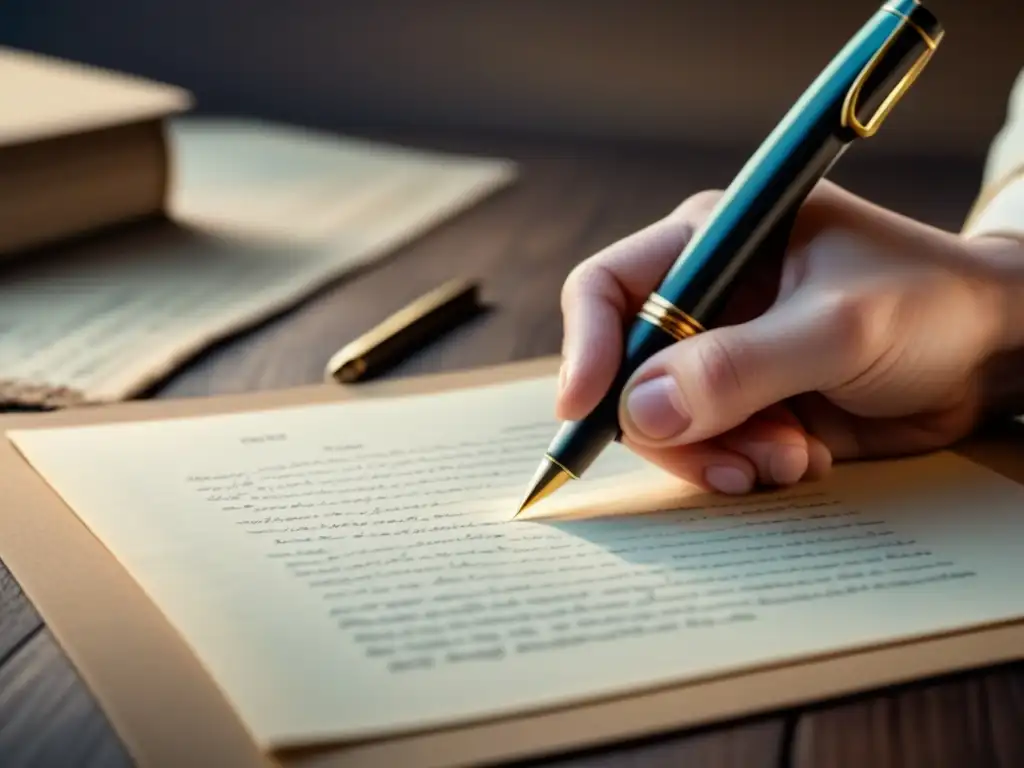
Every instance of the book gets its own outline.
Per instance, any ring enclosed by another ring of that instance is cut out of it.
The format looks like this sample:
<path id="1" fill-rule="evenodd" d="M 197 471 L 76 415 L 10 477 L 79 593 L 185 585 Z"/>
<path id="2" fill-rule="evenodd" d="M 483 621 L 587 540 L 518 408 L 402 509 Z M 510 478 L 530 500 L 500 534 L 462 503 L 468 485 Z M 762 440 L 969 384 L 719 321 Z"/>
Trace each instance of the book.
<path id="1" fill-rule="evenodd" d="M 191 114 L 183 91 L 11 51 L 0 53 L 0 102 L 10 105 L 0 119 L 0 325 L 0 404 L 54 408 L 123 401 L 150 389 L 208 347 L 292 308 L 319 289 L 391 253 L 515 180 L 516 164 L 504 159 L 429 151 L 251 118 Z"/>
<path id="2" fill-rule="evenodd" d="M 99 68 L 7 47 L 0 48 L 0 261 L 6 261 L 37 248 L 126 223 L 164 216 L 169 165 L 164 129 L 166 118 L 190 110 L 193 98 L 185 89 Z"/>
<path id="3" fill-rule="evenodd" d="M 899 460 L 842 464 L 822 480 L 736 498 L 704 493 L 613 445 L 586 476 L 513 521 L 521 492 L 554 429 L 554 363 L 528 365 L 375 385 L 352 394 L 320 387 L 260 396 L 5 420 L 9 450 L 0 453 L 0 490 L 9 501 L 0 517 L 0 554 L 34 600 L 143 764 L 160 762 L 175 730 L 200 724 L 183 711 L 172 724 L 148 721 L 188 699 L 227 732 L 178 747 L 178 761 L 225 764 L 243 752 L 276 765 L 462 765 L 527 757 L 731 717 L 1019 656 L 1024 602 L 1017 587 L 1024 574 L 1024 486 L 975 456 L 949 450 Z M 103 617 L 87 618 L 83 599 L 103 586 Z"/>

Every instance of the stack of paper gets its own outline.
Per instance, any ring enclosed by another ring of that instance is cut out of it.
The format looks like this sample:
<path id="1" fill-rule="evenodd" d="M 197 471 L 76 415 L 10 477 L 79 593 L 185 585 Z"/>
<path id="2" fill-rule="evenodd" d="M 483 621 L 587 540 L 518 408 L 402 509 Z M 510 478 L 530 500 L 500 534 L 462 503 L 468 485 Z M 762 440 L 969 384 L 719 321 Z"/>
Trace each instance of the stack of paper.
<path id="1" fill-rule="evenodd" d="M 264 123 L 185 117 L 169 122 L 172 178 L 169 223 L 149 223 L 14 264 L 0 274 L 0 401 L 50 406 L 123 400 L 144 390 L 210 344 L 285 309 L 354 268 L 381 257 L 513 180 L 516 168 L 508 161 L 435 154 Z"/>

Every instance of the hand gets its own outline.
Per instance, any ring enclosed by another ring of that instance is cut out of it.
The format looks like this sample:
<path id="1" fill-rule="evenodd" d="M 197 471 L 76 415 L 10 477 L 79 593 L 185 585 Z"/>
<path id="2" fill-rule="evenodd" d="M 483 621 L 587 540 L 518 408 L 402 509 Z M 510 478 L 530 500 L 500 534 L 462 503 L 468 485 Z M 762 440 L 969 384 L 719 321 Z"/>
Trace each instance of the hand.
<path id="1" fill-rule="evenodd" d="M 759 264 L 737 288 L 714 329 L 666 348 L 639 368 L 624 390 L 620 411 L 625 444 L 641 455 L 697 485 L 729 493 L 746 493 L 757 484 L 786 485 L 827 472 L 834 460 L 891 456 L 935 450 L 962 438 L 974 428 L 982 409 L 980 374 L 983 363 L 1006 341 L 1006 293 L 989 259 L 975 258 L 974 246 L 963 239 L 876 206 L 826 181 L 816 187 L 799 213 L 786 253 L 770 264 Z M 595 406 L 611 382 L 622 352 L 624 322 L 628 324 L 718 199 L 720 194 L 708 191 L 686 201 L 670 215 L 582 262 L 567 278 L 562 297 L 565 332 L 557 409 L 560 419 L 579 419 Z"/>

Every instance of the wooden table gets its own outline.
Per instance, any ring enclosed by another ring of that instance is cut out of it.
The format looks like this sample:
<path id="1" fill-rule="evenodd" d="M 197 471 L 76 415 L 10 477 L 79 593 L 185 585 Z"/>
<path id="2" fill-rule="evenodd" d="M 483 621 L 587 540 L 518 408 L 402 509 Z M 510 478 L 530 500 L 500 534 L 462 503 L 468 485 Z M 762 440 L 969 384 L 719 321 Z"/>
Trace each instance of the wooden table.
<path id="1" fill-rule="evenodd" d="M 409 300 L 453 276 L 478 276 L 493 311 L 400 366 L 394 376 L 504 362 L 558 352 L 561 335 L 558 291 L 570 268 L 588 255 L 667 212 L 688 195 L 708 187 L 724 187 L 745 153 L 681 147 L 649 147 L 492 140 L 439 139 L 415 141 L 421 145 L 499 153 L 522 161 L 522 178 L 516 185 L 439 228 L 385 261 L 323 292 L 290 313 L 209 352 L 151 393 L 157 397 L 181 397 L 284 387 L 319 381 L 325 361 L 339 346 Z M 766 768 L 772 766 L 876 768 L 1024 766 L 1024 733 L 1017 733 L 1024 714 L 1024 665 L 1014 665 L 763 717 L 608 750 L 541 761 L 548 766 L 673 766 Z M 130 762 L 100 710 L 9 572 L 0 571 L 0 766 L 122 766 Z M 976 191 L 981 160 L 891 159 L 852 152 L 832 177 L 852 189 L 902 212 L 951 229 L 958 227 Z"/>

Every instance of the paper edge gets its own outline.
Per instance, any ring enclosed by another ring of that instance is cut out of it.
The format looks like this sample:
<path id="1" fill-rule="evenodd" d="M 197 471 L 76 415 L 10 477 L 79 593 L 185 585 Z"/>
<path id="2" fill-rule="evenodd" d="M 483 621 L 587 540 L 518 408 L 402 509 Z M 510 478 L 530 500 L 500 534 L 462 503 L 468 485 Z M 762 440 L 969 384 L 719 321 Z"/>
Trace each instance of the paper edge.
<path id="1" fill-rule="evenodd" d="M 1024 646 L 1024 625 L 1017 623 L 847 654 L 837 658 L 810 662 L 616 700 L 380 742 L 265 756 L 266 764 L 303 766 L 408 764 L 443 766 L 468 765 L 501 758 L 533 757 L 735 719 L 941 674 L 1018 659 Z M 86 591 L 84 598 L 119 606 L 121 626 L 150 626 L 142 633 L 166 647 L 169 635 L 175 641 L 170 648 L 181 670 L 181 651 L 186 651 L 185 674 L 175 674 L 171 682 L 185 695 L 212 704 L 227 732 L 217 732 L 208 752 L 199 743 L 196 757 L 218 755 L 222 765 L 247 764 L 255 743 L 238 744 L 238 730 L 248 732 L 213 681 L 203 674 L 194 690 L 180 690 L 182 681 L 203 668 L 166 620 L 107 551 L 54 495 L 52 489 L 15 453 L 20 468 L 0 472 L 0 487 L 19 484 L 42 513 L 0 514 L 0 555 L 44 620 L 118 733 L 141 766 L 166 764 L 147 737 L 153 726 L 139 710 L 157 711 L 161 690 L 151 685 L 121 685 L 110 667 L 100 668 L 109 651 L 94 638 L 75 637 L 75 629 L 96 629 L 109 634 L 116 614 L 106 613 L 103 621 L 81 615 L 73 617 L 74 593 Z M 38 426 L 40 422 L 70 423 L 174 417 L 291 406 L 356 398 L 419 393 L 554 374 L 558 358 L 539 359 L 350 388 L 326 386 L 198 400 L 137 403 L 92 410 L 0 418 L 0 431 Z M 57 524 L 61 536 L 86 536 L 83 548 L 62 559 L 46 528 L 68 514 L 73 525 Z M 98 571 L 114 572 L 114 586 L 126 603 L 110 603 L 111 596 L 97 585 Z M 75 578 L 58 578 L 60 568 L 83 558 L 94 563 Z M 0 453 L 0 470 L 15 450 L 9 439 Z M 17 546 L 25 538 L 34 539 L 34 548 Z M 178 732 L 168 732 L 163 739 L 172 741 Z M 152 680 L 153 673 L 143 669 L 143 678 Z"/>

